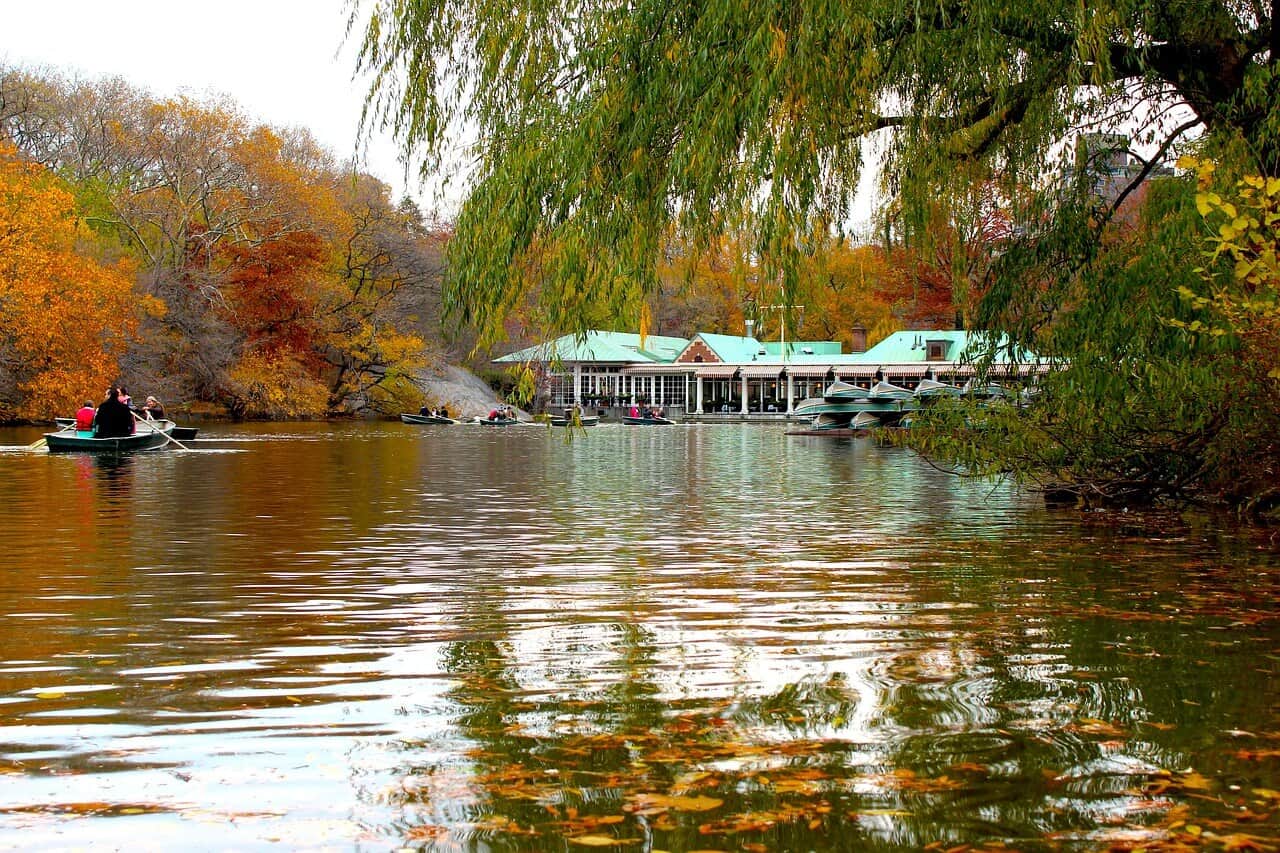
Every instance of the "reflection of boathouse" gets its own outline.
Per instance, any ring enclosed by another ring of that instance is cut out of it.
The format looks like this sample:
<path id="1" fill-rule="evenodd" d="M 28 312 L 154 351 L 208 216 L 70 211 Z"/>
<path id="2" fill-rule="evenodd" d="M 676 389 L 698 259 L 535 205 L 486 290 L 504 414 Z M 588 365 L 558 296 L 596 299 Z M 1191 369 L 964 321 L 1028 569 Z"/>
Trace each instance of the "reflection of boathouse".
<path id="1" fill-rule="evenodd" d="M 836 380 L 868 389 L 879 379 L 913 390 L 926 375 L 943 382 L 962 384 L 976 375 L 975 361 L 988 349 L 989 339 L 980 332 L 950 331 L 898 331 L 863 352 L 844 353 L 838 341 L 789 341 L 764 343 L 753 337 L 698 333 L 691 339 L 597 331 L 579 337 L 570 335 L 498 358 L 499 364 L 531 364 L 541 372 L 541 392 L 551 408 L 578 403 L 599 410 L 647 403 L 664 407 L 669 415 L 688 420 L 781 419 L 792 413 L 801 400 L 818 396 Z M 987 381 L 1021 385 L 1046 368 L 1025 356 L 1013 361 L 998 357 L 987 368 Z"/>

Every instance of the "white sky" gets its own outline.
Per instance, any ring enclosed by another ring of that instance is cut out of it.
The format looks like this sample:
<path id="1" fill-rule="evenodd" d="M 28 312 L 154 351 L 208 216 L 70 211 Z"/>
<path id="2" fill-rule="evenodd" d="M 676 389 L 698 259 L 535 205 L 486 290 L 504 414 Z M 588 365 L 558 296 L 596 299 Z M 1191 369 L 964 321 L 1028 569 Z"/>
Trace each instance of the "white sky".
<path id="1" fill-rule="evenodd" d="M 208 3 L 168 0 L 49 0 L 39 3 L 8 0 L 0 5 L 0 60 L 11 65 L 51 67 L 67 75 L 90 79 L 116 75 L 163 98 L 181 92 L 199 97 L 224 93 L 236 102 L 251 120 L 278 126 L 300 126 L 309 129 L 318 141 L 344 161 L 355 154 L 364 86 L 354 79 L 354 47 L 343 47 L 346 19 L 344 0 L 220 0 Z M 389 135 L 370 139 L 361 168 L 392 186 L 396 199 L 409 190 L 425 208 L 450 217 L 457 199 L 442 196 L 433 188 L 420 188 L 415 173 L 406 180 Z"/>

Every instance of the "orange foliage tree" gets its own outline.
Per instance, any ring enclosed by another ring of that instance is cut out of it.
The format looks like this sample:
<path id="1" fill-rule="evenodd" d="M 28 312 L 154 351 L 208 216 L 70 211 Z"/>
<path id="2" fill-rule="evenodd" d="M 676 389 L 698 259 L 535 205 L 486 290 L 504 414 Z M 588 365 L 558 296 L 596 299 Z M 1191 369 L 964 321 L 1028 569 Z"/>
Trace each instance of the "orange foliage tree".
<path id="1" fill-rule="evenodd" d="M 856 325 L 866 330 L 869 343 L 874 343 L 896 330 L 897 322 L 883 294 L 888 289 L 887 282 L 897 281 L 898 273 L 889 262 L 889 257 L 881 248 L 870 246 L 853 246 L 845 239 L 830 241 L 812 254 L 801 277 L 800 291 L 805 303 L 804 323 L 801 329 L 805 337 L 841 341 L 847 349 L 853 346 L 852 331 Z"/>
<path id="2" fill-rule="evenodd" d="M 422 331 L 442 335 L 439 319 L 440 248 L 415 207 L 392 205 L 386 185 L 340 164 L 304 130 L 283 130 L 251 123 L 232 102 L 182 97 L 159 101 L 119 80 L 84 83 L 5 71 L 0 65 L 0 135 L 18 142 L 24 155 L 62 176 L 74 193 L 85 222 L 116 249 L 137 258 L 136 291 L 165 306 L 144 319 L 143 332 L 122 357 L 129 382 L 167 400 L 221 406 L 246 417 L 289 417 L 364 410 L 391 411 L 419 400 L 413 376 L 428 360 Z"/>
<path id="3" fill-rule="evenodd" d="M 98 398 L 106 385 L 116 380 L 118 357 L 135 333 L 138 321 L 132 296 L 133 269 L 126 261 L 106 265 L 93 258 L 91 235 L 77 224 L 74 197 L 45 169 L 22 159 L 13 147 L 0 145 L 0 418 L 46 419 L 73 411 L 86 397 Z"/>

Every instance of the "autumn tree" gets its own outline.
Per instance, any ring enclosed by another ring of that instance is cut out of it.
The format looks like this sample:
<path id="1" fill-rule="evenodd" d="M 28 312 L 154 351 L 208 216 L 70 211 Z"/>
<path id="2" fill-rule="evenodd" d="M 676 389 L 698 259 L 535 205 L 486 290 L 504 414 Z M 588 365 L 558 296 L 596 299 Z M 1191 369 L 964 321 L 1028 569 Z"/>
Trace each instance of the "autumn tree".
<path id="1" fill-rule="evenodd" d="M 42 167 L 24 160 L 12 147 L 0 144 L 0 419 L 27 418 L 45 419 L 74 410 L 87 396 L 97 399 L 108 384 L 116 380 L 119 357 L 137 329 L 139 307 L 131 297 L 133 269 L 128 262 L 104 263 L 91 235 L 77 220 L 73 195 Z"/>
<path id="2" fill-rule="evenodd" d="M 892 265 L 890 253 L 878 247 L 850 245 L 846 239 L 830 240 L 817 252 L 801 277 L 800 293 L 804 307 L 804 330 L 806 336 L 841 341 L 848 349 L 853 346 L 852 331 L 856 325 L 867 331 L 867 341 L 872 344 L 897 330 L 898 325 L 893 313 L 893 295 L 901 291 L 902 271 Z"/>
<path id="3" fill-rule="evenodd" d="M 392 204 L 386 186 L 339 163 L 305 131 L 252 124 L 230 101 L 185 98 L 157 100 L 119 80 L 79 83 L 0 70 L 0 94 L 13 109 L 0 113 L 0 130 L 23 145 L 24 153 L 66 178 L 91 229 L 137 259 L 136 291 L 165 307 L 145 319 L 142 336 L 121 356 L 128 376 L 169 400 L 197 400 L 247 416 L 286 417 L 398 407 L 398 400 L 418 397 L 411 378 L 431 357 L 421 332 L 439 336 L 439 242 L 415 207 Z"/>

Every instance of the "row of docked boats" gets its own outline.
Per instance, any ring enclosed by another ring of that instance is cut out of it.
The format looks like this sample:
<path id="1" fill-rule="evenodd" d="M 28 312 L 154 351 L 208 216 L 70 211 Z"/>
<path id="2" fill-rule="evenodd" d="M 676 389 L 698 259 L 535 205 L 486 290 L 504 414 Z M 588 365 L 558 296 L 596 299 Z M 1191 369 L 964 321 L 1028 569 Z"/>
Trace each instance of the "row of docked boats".
<path id="1" fill-rule="evenodd" d="M 809 431 L 854 431 L 886 426 L 909 426 L 911 414 L 943 398 L 967 398 L 988 401 L 1006 399 L 1010 396 L 1003 387 L 995 384 L 979 385 L 969 382 L 962 386 L 942 382 L 927 376 L 913 390 L 881 380 L 867 388 L 841 381 L 834 382 L 825 389 L 822 396 L 803 400 L 793 409 L 793 417 L 811 417 Z"/>
<path id="2" fill-rule="evenodd" d="M 471 422 L 486 426 L 508 426 L 524 424 L 548 424 L 555 427 L 577 426 L 586 427 L 598 425 L 601 421 L 600 416 L 581 413 L 575 414 L 567 412 L 563 414 L 551 415 L 544 420 L 532 421 L 522 421 L 515 417 L 499 415 L 495 416 L 476 417 Z M 436 415 L 421 415 L 402 412 L 399 417 L 402 423 L 413 425 L 455 425 L 463 422 L 455 419 Z M 623 415 L 621 422 L 628 425 L 672 425 L 674 421 L 663 416 L 649 414 L 637 416 Z"/>

